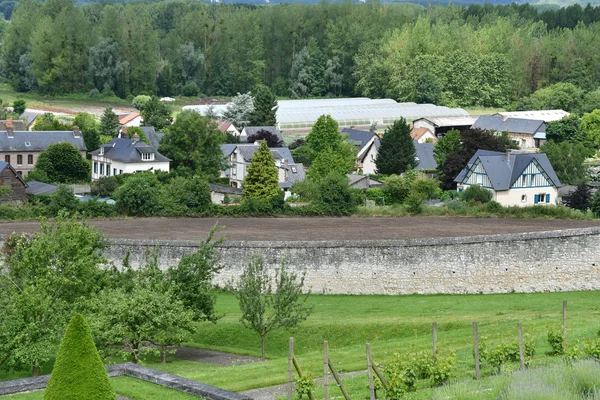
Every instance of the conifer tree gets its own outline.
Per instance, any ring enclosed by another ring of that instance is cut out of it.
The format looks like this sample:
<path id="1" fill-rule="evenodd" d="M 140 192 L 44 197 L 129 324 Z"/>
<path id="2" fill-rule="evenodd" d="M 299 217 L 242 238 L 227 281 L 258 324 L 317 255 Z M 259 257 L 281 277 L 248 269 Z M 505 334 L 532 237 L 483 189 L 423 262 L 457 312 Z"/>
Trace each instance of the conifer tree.
<path id="1" fill-rule="evenodd" d="M 62 339 L 51 377 L 44 395 L 44 400 L 74 400 L 83 399 L 106 400 L 116 400 L 116 395 L 95 345 L 88 325 L 81 314 L 75 314 L 71 320 Z"/>
<path id="2" fill-rule="evenodd" d="M 377 172 L 383 174 L 400 174 L 415 167 L 415 158 L 416 152 L 412 137 L 410 135 L 411 130 L 405 119 L 401 118 L 400 120 L 395 121 L 391 127 L 387 128 L 381 140 L 381 144 L 376 161 Z"/>
<path id="3" fill-rule="evenodd" d="M 100 135 L 111 136 L 113 137 L 117 135 L 120 125 L 118 117 L 113 111 L 111 107 L 105 109 L 103 114 L 101 118 L 100 127 Z"/>
<path id="4" fill-rule="evenodd" d="M 279 192 L 278 181 L 278 171 L 275 165 L 274 159 L 266 143 L 262 142 L 259 147 L 258 151 L 254 153 L 252 161 L 248 168 L 248 172 L 244 181 L 243 192 L 245 196 L 252 199 L 265 200 L 270 200 L 276 196 Z"/>
<path id="5" fill-rule="evenodd" d="M 250 126 L 276 126 L 276 111 L 278 106 L 275 96 L 268 87 L 262 86 L 257 90 L 254 102 L 254 109 L 250 116 Z"/>

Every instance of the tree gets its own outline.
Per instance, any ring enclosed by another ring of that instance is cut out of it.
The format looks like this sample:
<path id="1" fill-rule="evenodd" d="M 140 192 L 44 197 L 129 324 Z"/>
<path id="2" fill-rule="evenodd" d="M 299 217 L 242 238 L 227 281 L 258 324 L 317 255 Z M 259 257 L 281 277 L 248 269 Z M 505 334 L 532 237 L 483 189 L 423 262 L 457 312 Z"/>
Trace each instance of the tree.
<path id="1" fill-rule="evenodd" d="M 326 85 L 324 81 L 325 71 L 325 61 L 322 53 L 315 38 L 311 37 L 307 45 L 294 55 L 294 59 L 291 75 L 291 85 L 290 90 L 293 96 L 298 98 L 315 97 L 321 96 L 325 93 Z"/>
<path id="2" fill-rule="evenodd" d="M 353 172 L 356 154 L 356 148 L 351 144 L 347 142 L 347 137 L 339 134 L 339 127 L 337 122 L 329 115 L 322 115 L 314 124 L 311 131 L 307 136 L 306 141 L 306 145 L 295 149 L 295 154 L 306 155 L 309 159 L 307 160 L 311 167 L 308 172 L 309 179 L 318 180 L 330 174 L 344 175 Z"/>
<path id="3" fill-rule="evenodd" d="M 275 126 L 277 122 L 276 120 L 277 102 L 275 96 L 267 86 L 260 86 L 257 91 L 254 100 L 254 110 L 250 113 L 249 120 L 249 126 Z"/>
<path id="4" fill-rule="evenodd" d="M 137 109 L 138 110 L 142 110 L 149 101 L 151 100 L 151 96 L 145 95 L 138 95 L 133 99 L 132 103 L 133 107 Z"/>
<path id="5" fill-rule="evenodd" d="M 399 119 L 391 127 L 387 128 L 381 140 L 381 143 L 375 163 L 377 168 L 377 172 L 383 174 L 400 174 L 415 167 L 416 163 L 415 159 L 416 155 L 416 151 L 413 140 L 410 134 L 411 129 L 404 118 Z"/>
<path id="6" fill-rule="evenodd" d="M 437 169 L 440 174 L 446 161 L 447 155 L 451 153 L 456 152 L 460 147 L 460 131 L 453 129 L 448 131 L 445 135 L 438 139 L 438 142 L 434 146 L 434 158 L 437 164 Z"/>
<path id="7" fill-rule="evenodd" d="M 283 141 L 275 134 L 270 131 L 262 129 L 258 131 L 254 134 L 248 136 L 247 141 L 249 143 L 254 143 L 257 141 L 261 140 L 266 142 L 269 148 L 274 147 L 283 147 L 284 145 Z"/>
<path id="8" fill-rule="evenodd" d="M 582 182 L 583 183 L 578 184 L 575 190 L 567 195 L 564 199 L 567 206 L 575 209 L 580 210 L 585 212 L 591 206 L 592 202 L 592 195 L 591 190 L 586 183 Z"/>
<path id="9" fill-rule="evenodd" d="M 596 191 L 592 199 L 590 206 L 591 211 L 593 212 L 596 217 L 600 216 L 600 191 Z"/>
<path id="10" fill-rule="evenodd" d="M 254 111 L 254 99 L 249 91 L 248 93 L 242 94 L 238 93 L 228 105 L 222 116 L 223 120 L 228 121 L 238 128 L 245 127 L 249 123 L 251 116 Z"/>
<path id="11" fill-rule="evenodd" d="M 582 90 L 571 83 L 560 82 L 542 89 L 537 90 L 531 97 L 532 105 L 533 109 L 539 110 L 546 109 L 562 109 L 571 112 L 576 112 L 580 109 L 584 92 Z"/>
<path id="12" fill-rule="evenodd" d="M 166 216 L 175 216 L 196 215 L 208 211 L 212 205 L 209 185 L 207 181 L 200 177 L 196 176 L 188 178 L 181 176 L 176 176 L 161 187 L 161 205 Z"/>
<path id="13" fill-rule="evenodd" d="M 38 158 L 34 168 L 26 177 L 30 180 L 39 180 L 49 183 L 70 183 L 89 182 L 90 178 L 90 167 L 87 161 L 81 155 L 79 150 L 73 145 L 67 142 L 51 144 L 47 150 L 43 151 Z"/>
<path id="14" fill-rule="evenodd" d="M 556 143 L 549 141 L 540 146 L 540 152 L 546 154 L 561 183 L 566 184 L 577 184 L 586 180 L 588 176 L 588 169 L 585 163 L 589 150 L 583 144 L 579 143 L 573 144 L 569 142 Z"/>
<path id="15" fill-rule="evenodd" d="M 142 126 L 153 126 L 158 131 L 172 124 L 171 112 L 167 104 L 159 100 L 156 96 L 152 96 L 150 100 L 144 105 L 140 112 L 142 117 Z"/>
<path id="16" fill-rule="evenodd" d="M 100 135 L 96 121 L 94 116 L 88 113 L 82 112 L 78 112 L 73 122 L 74 126 L 79 127 L 83 137 L 86 147 L 89 151 L 93 151 L 99 148 L 101 144 L 100 139 Z"/>
<path id="17" fill-rule="evenodd" d="M 465 202 L 486 203 L 492 200 L 492 192 L 479 185 L 472 185 L 465 189 L 461 195 L 461 197 Z"/>
<path id="18" fill-rule="evenodd" d="M 349 173 L 351 173 L 354 168 L 354 153 L 350 144 L 346 143 L 341 147 L 345 151 L 335 151 L 329 147 L 315 156 L 310 163 L 310 168 L 307 173 L 309 178 L 315 180 L 319 180 L 329 175 L 343 176 Z"/>
<path id="19" fill-rule="evenodd" d="M 560 120 L 548 122 L 546 125 L 546 136 L 547 140 L 551 140 L 557 143 L 565 141 L 569 141 L 573 143 L 582 141 L 582 135 L 580 135 L 581 129 L 581 118 L 575 115 L 571 115 Z"/>
<path id="20" fill-rule="evenodd" d="M 321 207 L 326 211 L 328 215 L 350 215 L 355 211 L 357 204 L 356 200 L 351 191 L 349 185 L 349 180 L 346 176 L 341 174 L 332 173 L 325 176 L 318 182 L 315 201 L 316 205 Z"/>
<path id="21" fill-rule="evenodd" d="M 25 112 L 26 108 L 26 101 L 22 99 L 15 99 L 13 103 L 13 111 L 16 115 L 20 116 Z"/>
<path id="22" fill-rule="evenodd" d="M 74 214 L 80 202 L 75 196 L 74 193 L 73 188 L 64 184 L 59 186 L 55 193 L 52 194 L 50 204 L 48 205 L 48 209 L 52 216 L 57 216 L 61 211 L 65 211 L 68 213 Z"/>
<path id="23" fill-rule="evenodd" d="M 69 323 L 63 337 L 48 385 L 44 393 L 44 400 L 76 400 L 83 397 L 91 399 L 104 400 L 115 400 L 116 396 L 103 363 L 96 348 L 88 325 L 82 315 L 77 312 Z"/>
<path id="24" fill-rule="evenodd" d="M 120 123 L 117 115 L 113 111 L 111 107 L 105 109 L 100 122 L 100 134 L 106 136 L 115 137 L 117 134 L 120 127 Z"/>
<path id="25" fill-rule="evenodd" d="M 172 159 L 171 166 L 177 173 L 190 176 L 197 175 L 206 177 L 209 181 L 213 182 L 219 179 L 220 172 L 224 167 L 224 161 L 220 147 L 224 140 L 223 136 L 214 123 L 209 118 L 192 111 L 184 111 L 179 114 L 177 119 L 160 142 L 159 152 Z"/>
<path id="26" fill-rule="evenodd" d="M 56 131 L 67 130 L 71 128 L 67 125 L 62 123 L 55 118 L 54 114 L 50 113 L 46 113 L 37 117 L 34 124 L 33 129 L 35 131 Z"/>
<path id="27" fill-rule="evenodd" d="M 245 196 L 252 199 L 269 201 L 275 197 L 280 191 L 278 184 L 278 171 L 275 165 L 274 159 L 266 143 L 262 142 L 257 150 L 254 154 L 246 175 L 243 186 L 243 192 Z"/>
<path id="28" fill-rule="evenodd" d="M 302 296 L 302 289 L 304 285 L 304 274 L 299 280 L 296 274 L 288 272 L 283 261 L 275 279 L 275 285 L 273 286 L 268 272 L 264 265 L 262 258 L 253 257 L 245 268 L 235 286 L 234 293 L 239 303 L 242 314 L 240 321 L 248 328 L 253 330 L 261 336 L 261 357 L 265 359 L 265 337 L 269 332 L 282 328 L 293 328 L 308 318 L 313 308 L 306 305 L 309 294 Z"/>
<path id="29" fill-rule="evenodd" d="M 128 215 L 133 216 L 143 216 L 148 217 L 152 216 L 158 211 L 160 203 L 159 190 L 159 182 L 153 173 L 150 172 L 141 174 L 139 173 L 127 178 L 126 182 L 114 191 L 113 196 L 117 206 L 119 208 Z"/>
<path id="30" fill-rule="evenodd" d="M 590 113 L 584 114 L 581 120 L 581 131 L 584 137 L 589 138 L 593 143 L 595 149 L 598 149 L 600 146 L 600 110 L 595 110 Z"/>
<path id="31" fill-rule="evenodd" d="M 479 149 L 483 150 L 498 151 L 505 152 L 507 145 L 491 132 L 477 129 L 471 129 L 461 133 L 461 145 L 459 149 L 454 152 L 447 154 L 446 161 L 442 168 L 443 174 L 441 178 L 441 184 L 443 189 L 448 190 L 452 190 L 456 189 L 456 185 L 453 181 L 463 168 L 464 169 L 471 158 Z"/>
<path id="32" fill-rule="evenodd" d="M 33 370 L 34 377 L 38 374 L 42 365 L 54 355 L 54 347 L 58 340 L 74 309 L 97 291 L 104 272 L 99 266 L 105 261 L 100 251 L 106 247 L 106 242 L 100 233 L 84 223 L 68 218 L 61 214 L 51 222 L 42 222 L 40 230 L 32 235 L 22 234 L 14 234 L 6 240 L 3 251 L 5 268 L 0 273 L 0 300 L 3 309 L 0 319 L 0 367 L 12 370 Z"/>
<path id="33" fill-rule="evenodd" d="M 129 63 L 123 59 L 123 52 L 119 48 L 119 44 L 111 38 L 100 37 L 98 43 L 89 49 L 88 63 L 89 67 L 89 71 L 96 89 L 101 92 L 106 93 L 110 91 L 124 97 L 126 89 L 125 84 L 126 74 L 129 68 Z"/>

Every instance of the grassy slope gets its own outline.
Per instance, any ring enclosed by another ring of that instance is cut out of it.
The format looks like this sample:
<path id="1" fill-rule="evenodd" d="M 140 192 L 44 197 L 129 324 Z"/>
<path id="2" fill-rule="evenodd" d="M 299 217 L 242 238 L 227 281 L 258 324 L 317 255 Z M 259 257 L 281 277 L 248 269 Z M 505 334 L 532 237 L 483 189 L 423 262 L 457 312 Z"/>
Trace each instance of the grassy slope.
<path id="1" fill-rule="evenodd" d="M 596 292 L 561 293 L 484 295 L 388 296 L 333 296 L 313 295 L 309 301 L 315 306 L 314 313 L 306 323 L 291 333 L 282 330 L 273 332 L 267 338 L 267 354 L 269 361 L 247 365 L 228 367 L 212 366 L 184 361 L 171 361 L 166 366 L 150 363 L 150 366 L 231 390 L 237 391 L 278 384 L 286 382 L 287 360 L 287 342 L 290 335 L 295 337 L 296 345 L 295 352 L 305 370 L 319 376 L 322 370 L 322 339 L 330 342 L 330 356 L 341 371 L 366 370 L 364 343 L 371 342 L 375 361 L 384 362 L 396 351 L 408 352 L 430 348 L 430 331 L 433 320 L 438 322 L 438 348 L 442 351 L 456 350 L 458 359 L 458 378 L 468 378 L 474 375 L 472 357 L 472 321 L 480 322 L 480 335 L 487 337 L 490 344 L 509 338 L 516 338 L 517 321 L 523 321 L 524 332 L 537 338 L 537 355 L 533 365 L 553 364 L 557 359 L 544 355 L 550 349 L 546 342 L 547 330 L 552 326 L 560 326 L 562 299 L 569 300 L 569 339 L 596 338 L 599 325 Z M 220 294 L 217 304 L 218 311 L 226 315 L 215 325 L 208 323 L 201 325 L 191 344 L 196 346 L 259 356 L 260 338 L 239 324 L 239 311 L 234 297 L 228 294 Z M 489 375 L 491 371 L 484 367 L 483 375 Z"/>
<path id="2" fill-rule="evenodd" d="M 116 391 L 120 395 L 125 396 L 134 400 L 162 400 L 166 399 L 173 400 L 198 400 L 199 397 L 191 395 L 137 379 L 128 377 L 119 377 L 110 379 Z M 44 391 L 42 391 L 20 394 L 5 397 L 17 400 L 43 400 Z"/>

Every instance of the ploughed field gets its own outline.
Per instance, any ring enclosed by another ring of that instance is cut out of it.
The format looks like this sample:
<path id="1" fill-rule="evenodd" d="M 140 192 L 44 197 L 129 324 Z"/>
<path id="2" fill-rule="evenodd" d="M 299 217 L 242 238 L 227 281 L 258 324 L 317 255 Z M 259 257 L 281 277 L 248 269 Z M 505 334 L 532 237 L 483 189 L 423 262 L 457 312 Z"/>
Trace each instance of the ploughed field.
<path id="1" fill-rule="evenodd" d="M 357 217 L 344 218 L 157 218 L 135 219 L 94 220 L 89 222 L 109 238 L 148 239 L 159 240 L 202 240 L 206 237 L 214 225 L 218 223 L 220 228 L 219 235 L 229 240 L 264 241 L 358 240 L 374 240 L 471 236 L 546 231 L 600 226 L 600 221 L 545 219 L 531 219 L 424 217 L 378 218 Z M 0 222 L 0 234 L 10 234 L 14 232 L 35 232 L 39 226 L 39 222 Z"/>

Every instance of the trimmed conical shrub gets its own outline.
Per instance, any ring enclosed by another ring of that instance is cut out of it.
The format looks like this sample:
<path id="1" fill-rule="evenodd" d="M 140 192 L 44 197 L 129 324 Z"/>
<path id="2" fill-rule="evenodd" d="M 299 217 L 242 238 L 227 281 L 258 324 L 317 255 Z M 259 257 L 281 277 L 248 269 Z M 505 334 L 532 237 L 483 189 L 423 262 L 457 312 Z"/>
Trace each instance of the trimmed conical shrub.
<path id="1" fill-rule="evenodd" d="M 43 400 L 115 400 L 116 396 L 104 366 L 93 341 L 89 327 L 84 318 L 81 314 L 75 314 L 71 320 L 62 339 L 56 361 Z"/>

